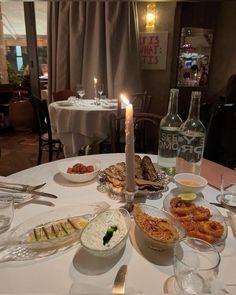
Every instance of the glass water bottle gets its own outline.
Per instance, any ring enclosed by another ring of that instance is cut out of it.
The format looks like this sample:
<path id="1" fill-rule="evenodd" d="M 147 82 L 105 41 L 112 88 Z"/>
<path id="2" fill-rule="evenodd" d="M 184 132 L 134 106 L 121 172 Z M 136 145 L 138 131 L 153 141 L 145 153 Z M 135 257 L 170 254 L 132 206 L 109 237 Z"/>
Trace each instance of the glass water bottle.
<path id="1" fill-rule="evenodd" d="M 169 175 L 174 175 L 175 173 L 178 142 L 178 135 L 179 127 L 181 126 L 182 122 L 181 118 L 177 115 L 178 109 L 178 101 L 179 89 L 170 89 L 170 95 L 167 115 L 161 120 L 160 125 L 159 135 L 158 156 L 158 168 L 164 171 Z"/>
<path id="2" fill-rule="evenodd" d="M 200 174 L 200 169 L 203 156 L 205 140 L 206 131 L 204 126 L 200 120 L 200 109 L 201 91 L 193 91 L 191 96 L 191 100 L 189 112 L 187 120 L 182 124 L 179 131 L 178 142 L 178 150 L 176 172 L 178 173 L 187 172 L 196 174 Z"/>

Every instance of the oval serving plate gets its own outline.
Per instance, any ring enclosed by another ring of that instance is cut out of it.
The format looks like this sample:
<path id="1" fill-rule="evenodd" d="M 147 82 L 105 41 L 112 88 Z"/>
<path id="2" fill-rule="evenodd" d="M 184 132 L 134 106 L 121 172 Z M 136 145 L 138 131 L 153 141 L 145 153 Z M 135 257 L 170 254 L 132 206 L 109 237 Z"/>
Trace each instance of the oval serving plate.
<path id="1" fill-rule="evenodd" d="M 29 249 L 40 251 L 44 251 L 54 249 L 67 248 L 79 242 L 80 232 L 90 219 L 95 216 L 92 214 L 85 214 L 85 212 L 89 212 L 92 210 L 87 205 L 87 209 L 82 207 L 78 208 L 70 206 L 60 208 L 49 211 L 29 219 L 22 223 L 3 235 L 0 243 L 0 247 L 7 246 L 23 246 Z"/>
<path id="2" fill-rule="evenodd" d="M 203 207 L 209 209 L 211 216 L 209 220 L 212 221 L 216 221 L 222 224 L 224 228 L 224 231 L 221 237 L 214 243 L 212 244 L 217 245 L 222 244 L 225 240 L 227 236 L 228 232 L 227 224 L 225 222 L 224 217 L 216 207 L 212 205 L 204 199 L 204 197 L 202 193 L 198 193 L 196 199 L 192 201 L 188 202 L 194 204 L 199 207 Z M 172 199 L 180 194 L 180 191 L 177 189 L 173 189 L 165 198 L 163 201 L 163 207 L 166 211 L 171 213 L 171 208 L 170 203 Z"/>

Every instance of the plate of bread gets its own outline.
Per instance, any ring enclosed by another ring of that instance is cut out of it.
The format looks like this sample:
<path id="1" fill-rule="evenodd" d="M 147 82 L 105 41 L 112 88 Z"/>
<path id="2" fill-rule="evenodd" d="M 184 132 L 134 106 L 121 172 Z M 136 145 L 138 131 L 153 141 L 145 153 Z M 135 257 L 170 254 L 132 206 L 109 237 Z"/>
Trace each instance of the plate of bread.
<path id="1" fill-rule="evenodd" d="M 135 178 L 137 189 L 137 194 L 153 195 L 160 195 L 161 192 L 166 191 L 167 185 L 170 181 L 169 177 L 162 171 L 158 171 L 155 167 L 149 156 L 144 156 L 142 159 L 139 155 L 135 155 Z M 125 190 L 126 166 L 125 162 L 120 162 L 112 165 L 99 172 L 98 179 L 103 189 L 105 188 L 105 192 L 112 196 L 124 196 Z"/>

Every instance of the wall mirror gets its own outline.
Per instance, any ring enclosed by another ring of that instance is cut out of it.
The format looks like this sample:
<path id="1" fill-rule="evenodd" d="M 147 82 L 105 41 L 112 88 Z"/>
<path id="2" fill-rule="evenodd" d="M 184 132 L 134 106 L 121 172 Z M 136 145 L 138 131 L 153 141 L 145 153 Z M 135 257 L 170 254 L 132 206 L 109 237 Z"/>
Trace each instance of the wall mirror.
<path id="1" fill-rule="evenodd" d="M 181 36 L 179 52 L 178 63 L 178 86 L 191 87 L 206 86 L 208 82 L 209 63 L 210 63 L 211 52 L 213 37 L 213 31 L 208 29 L 197 28 L 189 27 L 183 27 L 181 31 Z"/>

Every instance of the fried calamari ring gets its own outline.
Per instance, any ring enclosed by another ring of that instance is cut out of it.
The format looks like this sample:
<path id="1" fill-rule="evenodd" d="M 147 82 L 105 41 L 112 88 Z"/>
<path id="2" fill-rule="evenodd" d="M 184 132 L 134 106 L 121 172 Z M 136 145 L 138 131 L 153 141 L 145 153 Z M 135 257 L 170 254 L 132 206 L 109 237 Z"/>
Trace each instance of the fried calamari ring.
<path id="1" fill-rule="evenodd" d="M 200 207 L 196 207 L 192 213 L 193 217 L 193 220 L 198 221 L 208 221 L 210 219 L 211 215 L 210 210 L 208 208 Z"/>
<path id="2" fill-rule="evenodd" d="M 193 203 L 192 205 L 185 207 L 181 207 L 173 208 L 171 209 L 171 213 L 178 216 L 185 216 L 191 214 L 195 208 L 195 206 Z"/>
<path id="3" fill-rule="evenodd" d="M 220 238 L 223 234 L 224 230 L 224 226 L 220 223 L 216 221 L 207 221 L 205 222 L 201 222 L 199 225 L 199 229 L 202 233 L 212 235 L 217 238 Z"/>
<path id="4" fill-rule="evenodd" d="M 201 239 L 207 241 L 207 242 L 212 244 L 213 243 L 217 240 L 216 239 L 213 235 L 209 234 L 203 233 L 197 230 L 192 230 L 194 231 L 189 231 L 188 234 L 189 236 Z"/>
<path id="5" fill-rule="evenodd" d="M 176 216 L 185 216 L 191 214 L 194 209 L 196 208 L 195 204 L 191 203 L 184 202 L 180 197 L 176 197 L 172 199 L 170 203 L 171 207 L 171 213 L 175 215 Z"/>
<path id="6" fill-rule="evenodd" d="M 177 197 L 179 196 L 175 197 L 170 201 L 170 204 L 171 208 L 181 208 L 192 207 L 192 206 L 196 207 L 195 204 L 191 203 L 192 202 L 187 202 L 182 200 L 181 197 Z"/>
<path id="7" fill-rule="evenodd" d="M 198 229 L 198 224 L 191 219 L 192 220 L 187 220 L 188 219 L 184 220 L 179 220 L 187 232 L 193 231 L 197 231 Z"/>

